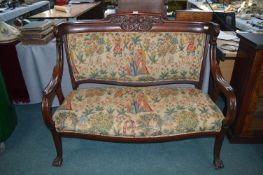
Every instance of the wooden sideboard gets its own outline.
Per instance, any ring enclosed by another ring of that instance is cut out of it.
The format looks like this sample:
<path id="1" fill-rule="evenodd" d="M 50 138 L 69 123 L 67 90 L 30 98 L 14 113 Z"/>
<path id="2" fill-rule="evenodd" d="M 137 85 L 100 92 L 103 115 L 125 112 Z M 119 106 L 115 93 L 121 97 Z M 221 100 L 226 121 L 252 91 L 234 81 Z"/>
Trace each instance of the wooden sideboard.
<path id="1" fill-rule="evenodd" d="M 263 34 L 243 33 L 245 34 L 239 34 L 240 40 L 239 48 L 237 54 L 237 58 L 235 62 L 234 68 L 231 80 L 231 84 L 234 89 L 235 93 L 237 97 L 237 102 L 238 106 L 237 115 L 235 120 L 229 131 L 228 135 L 232 143 L 263 143 Z"/>

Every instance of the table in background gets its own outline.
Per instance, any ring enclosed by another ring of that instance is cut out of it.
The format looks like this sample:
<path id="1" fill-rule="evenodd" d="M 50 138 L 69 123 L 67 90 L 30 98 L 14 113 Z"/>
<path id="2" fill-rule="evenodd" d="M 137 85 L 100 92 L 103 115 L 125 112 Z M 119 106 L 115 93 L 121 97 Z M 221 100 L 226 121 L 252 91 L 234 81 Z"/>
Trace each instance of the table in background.
<path id="1" fill-rule="evenodd" d="M 243 31 L 247 31 L 255 33 L 263 33 L 263 28 L 260 29 L 260 28 L 253 26 L 247 22 L 251 22 L 255 24 L 258 23 L 263 22 L 263 20 L 253 17 L 251 19 L 247 20 L 242 19 L 238 18 L 236 18 L 236 28 L 239 29 Z"/>
<path id="2" fill-rule="evenodd" d="M 187 3 L 187 9 L 195 8 L 196 10 L 196 8 L 204 11 L 209 11 L 220 12 L 224 12 L 224 9 L 220 9 L 212 10 L 210 6 L 209 5 L 206 0 L 188 0 Z"/>
<path id="3" fill-rule="evenodd" d="M 29 12 L 30 12 L 39 8 L 47 7 L 45 8 L 49 9 L 49 1 L 40 1 L 35 3 L 34 3 L 30 5 L 23 6 L 17 7 L 14 9 L 9 9 L 1 13 L 0 14 L 0 21 L 8 21 L 16 18 L 17 17 Z"/>
<path id="4" fill-rule="evenodd" d="M 53 9 L 48 10 L 32 16 L 30 16 L 30 19 L 52 19 L 57 18 L 76 19 L 97 19 L 105 17 L 103 13 L 102 17 L 100 13 L 102 3 L 98 1 L 96 2 L 90 3 L 74 4 L 66 5 L 65 7 L 69 8 L 67 12 L 60 11 Z M 97 12 L 99 13 L 94 13 Z"/>
<path id="5" fill-rule="evenodd" d="M 226 8 L 223 5 L 218 3 L 208 4 L 208 1 L 204 0 L 188 0 L 188 4 L 187 8 L 189 9 L 193 8 L 201 11 L 208 12 L 212 12 L 212 21 L 220 25 L 220 29 L 224 31 L 230 31 L 235 30 L 236 27 L 234 26 L 236 25 L 235 14 L 234 12 L 230 12 L 223 10 Z M 219 6 L 215 9 L 212 9 L 214 5 Z"/>

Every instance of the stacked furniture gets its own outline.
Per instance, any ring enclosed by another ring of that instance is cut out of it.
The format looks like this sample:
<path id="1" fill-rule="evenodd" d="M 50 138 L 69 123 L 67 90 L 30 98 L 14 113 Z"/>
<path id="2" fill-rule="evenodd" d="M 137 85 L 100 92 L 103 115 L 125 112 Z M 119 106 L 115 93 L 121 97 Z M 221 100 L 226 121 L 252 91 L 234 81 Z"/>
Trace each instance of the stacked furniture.
<path id="1" fill-rule="evenodd" d="M 52 21 L 46 20 L 44 21 L 33 21 L 26 25 L 21 28 L 21 36 L 20 40 L 21 40 L 23 44 L 45 44 L 49 42 L 50 40 L 54 38 L 53 30 L 54 28 L 54 24 Z"/>

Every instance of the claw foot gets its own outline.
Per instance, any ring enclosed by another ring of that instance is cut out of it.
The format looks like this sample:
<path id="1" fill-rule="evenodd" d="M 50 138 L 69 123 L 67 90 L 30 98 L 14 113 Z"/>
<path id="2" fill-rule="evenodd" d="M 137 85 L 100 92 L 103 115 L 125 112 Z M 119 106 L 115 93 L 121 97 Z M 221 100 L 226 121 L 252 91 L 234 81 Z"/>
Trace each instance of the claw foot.
<path id="1" fill-rule="evenodd" d="M 220 159 L 215 159 L 214 162 L 215 169 L 222 169 L 224 166 L 223 161 Z"/>
<path id="2" fill-rule="evenodd" d="M 56 157 L 53 162 L 52 165 L 56 167 L 60 167 L 61 166 L 63 161 L 62 157 Z"/>

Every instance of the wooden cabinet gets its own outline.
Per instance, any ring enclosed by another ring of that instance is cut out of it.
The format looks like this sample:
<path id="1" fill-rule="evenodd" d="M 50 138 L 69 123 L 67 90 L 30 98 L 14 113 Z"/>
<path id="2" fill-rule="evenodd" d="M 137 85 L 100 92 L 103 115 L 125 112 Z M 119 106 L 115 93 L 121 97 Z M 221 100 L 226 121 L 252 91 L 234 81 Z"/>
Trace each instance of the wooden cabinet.
<path id="1" fill-rule="evenodd" d="M 11 41 L 13 42 L 1 43 L 0 44 L 0 51 L 1 55 L 0 60 L 0 65 L 2 72 L 6 85 L 9 96 L 13 102 L 28 102 L 30 101 L 27 89 L 25 84 L 23 75 L 20 66 L 16 50 L 16 44 L 20 41 Z M 0 104 L 0 108 L 2 107 Z M 2 115 L 1 113 L 0 111 L 0 115 Z"/>
<path id="2" fill-rule="evenodd" d="M 247 33 L 245 34 L 239 34 L 240 42 L 239 49 L 237 55 L 231 80 L 231 84 L 234 89 L 235 93 L 237 97 L 237 103 L 238 105 L 236 118 L 232 126 L 231 126 L 228 134 L 231 142 L 236 143 L 263 143 L 263 34 L 257 34 Z"/>

